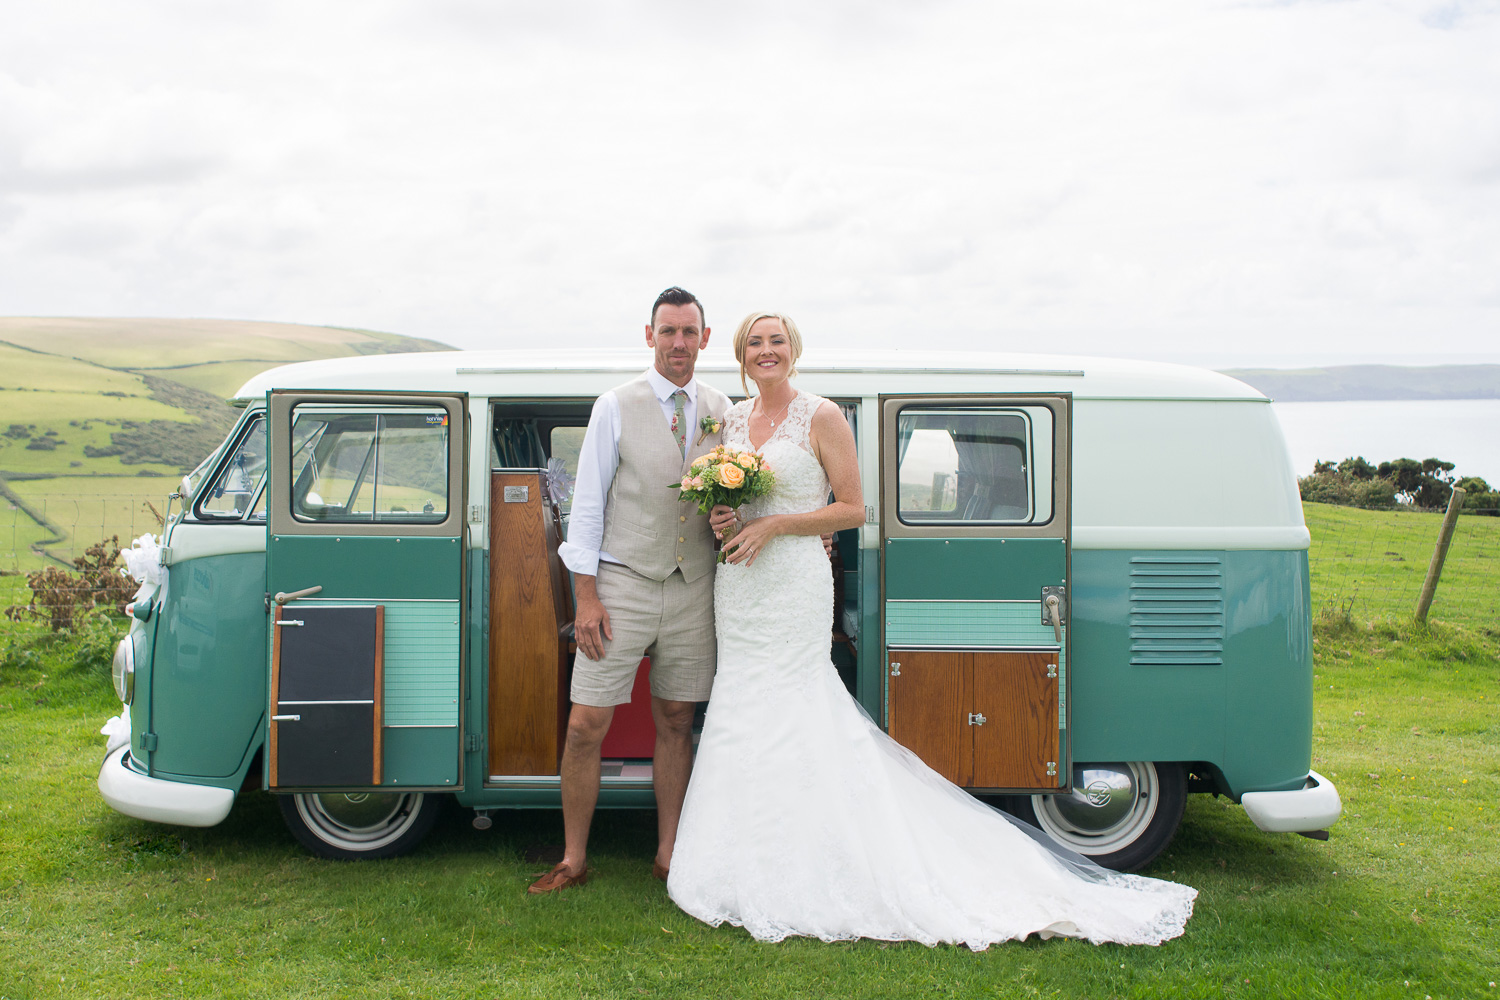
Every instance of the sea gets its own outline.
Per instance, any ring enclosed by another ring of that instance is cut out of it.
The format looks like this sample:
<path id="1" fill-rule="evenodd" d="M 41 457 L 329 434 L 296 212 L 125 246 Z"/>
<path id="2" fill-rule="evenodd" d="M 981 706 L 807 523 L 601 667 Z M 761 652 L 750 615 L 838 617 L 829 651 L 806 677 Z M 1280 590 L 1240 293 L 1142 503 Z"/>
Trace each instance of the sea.
<path id="1" fill-rule="evenodd" d="M 1494 488 L 1500 484 L 1500 399 L 1463 399 L 1455 400 L 1294 402 L 1273 402 L 1298 476 L 1308 475 L 1317 460 L 1337 461 L 1358 455 L 1375 464 L 1403 457 L 1419 460 L 1432 457 L 1455 463 L 1454 477 L 1480 476 Z"/>

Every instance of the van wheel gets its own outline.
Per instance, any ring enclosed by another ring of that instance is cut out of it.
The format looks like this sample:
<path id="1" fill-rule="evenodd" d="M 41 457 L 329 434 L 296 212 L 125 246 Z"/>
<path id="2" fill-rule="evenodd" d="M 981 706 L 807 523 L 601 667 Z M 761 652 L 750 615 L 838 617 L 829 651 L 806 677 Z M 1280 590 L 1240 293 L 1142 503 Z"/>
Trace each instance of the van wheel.
<path id="1" fill-rule="evenodd" d="M 1086 856 L 1103 867 L 1121 871 L 1136 871 L 1154 860 L 1172 840 L 1183 815 L 1186 798 L 1186 771 L 1180 763 L 1115 762 L 1074 764 L 1073 791 L 1067 794 L 1019 796 L 1012 800 L 1014 815 L 1036 826 L 1061 845 Z"/>
<path id="2" fill-rule="evenodd" d="M 355 792 L 291 794 L 278 796 L 284 820 L 296 840 L 311 853 L 328 859 L 349 860 L 387 858 L 402 855 L 413 849 L 433 827 L 442 804 L 440 796 L 423 793 L 371 793 Z"/>

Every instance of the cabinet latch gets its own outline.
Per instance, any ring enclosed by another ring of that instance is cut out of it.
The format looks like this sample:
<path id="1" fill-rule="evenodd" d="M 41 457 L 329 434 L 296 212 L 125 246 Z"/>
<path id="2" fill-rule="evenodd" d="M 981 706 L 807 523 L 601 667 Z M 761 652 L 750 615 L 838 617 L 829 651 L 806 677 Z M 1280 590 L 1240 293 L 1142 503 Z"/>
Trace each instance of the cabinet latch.
<path id="1" fill-rule="evenodd" d="M 987 720 L 981 713 L 968 713 L 968 725 L 984 725 Z"/>

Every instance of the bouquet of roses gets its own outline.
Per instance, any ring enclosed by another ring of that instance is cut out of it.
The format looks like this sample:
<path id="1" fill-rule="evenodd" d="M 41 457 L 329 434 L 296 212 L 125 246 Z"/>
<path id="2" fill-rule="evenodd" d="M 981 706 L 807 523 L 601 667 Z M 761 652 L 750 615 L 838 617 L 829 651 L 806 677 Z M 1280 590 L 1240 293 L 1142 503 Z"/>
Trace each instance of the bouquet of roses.
<path id="1" fill-rule="evenodd" d="M 715 506 L 721 504 L 737 509 L 746 501 L 767 495 L 774 485 L 774 476 L 762 457 L 756 453 L 735 451 L 721 445 L 692 461 L 688 472 L 679 483 L 670 484 L 670 488 L 680 489 L 682 500 L 695 501 L 700 513 L 707 514 Z"/>

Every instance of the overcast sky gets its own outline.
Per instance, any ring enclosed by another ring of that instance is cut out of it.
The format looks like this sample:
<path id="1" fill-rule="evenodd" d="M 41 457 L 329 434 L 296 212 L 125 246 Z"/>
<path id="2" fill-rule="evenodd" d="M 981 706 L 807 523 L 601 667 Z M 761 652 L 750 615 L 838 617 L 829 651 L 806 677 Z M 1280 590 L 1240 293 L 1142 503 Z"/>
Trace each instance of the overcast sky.
<path id="1" fill-rule="evenodd" d="M 217 3 L 206 0 L 0 0 L 0 315 L 160 316 L 258 319 L 358 327 L 429 337 L 463 347 L 636 345 L 654 294 L 674 282 L 699 293 L 725 350 L 738 317 L 754 308 L 786 310 L 817 344 L 1009 349 L 1158 357 L 1211 365 L 1500 359 L 1500 3 L 1409 0 L 1291 3 L 1115 2 L 524 2 L 501 0 Z"/>

